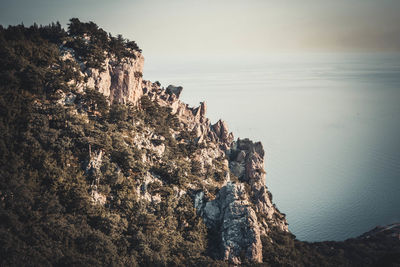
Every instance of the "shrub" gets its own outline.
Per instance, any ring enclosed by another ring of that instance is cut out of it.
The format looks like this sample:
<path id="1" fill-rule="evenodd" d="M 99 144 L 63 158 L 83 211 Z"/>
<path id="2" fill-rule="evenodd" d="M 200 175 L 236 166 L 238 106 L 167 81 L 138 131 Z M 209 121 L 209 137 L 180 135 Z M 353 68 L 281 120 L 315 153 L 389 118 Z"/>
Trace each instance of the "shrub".
<path id="1" fill-rule="evenodd" d="M 116 123 L 122 121 L 126 121 L 128 118 L 128 109 L 126 105 L 114 103 L 114 104 L 111 105 L 109 113 L 109 122 L 112 123 Z"/>

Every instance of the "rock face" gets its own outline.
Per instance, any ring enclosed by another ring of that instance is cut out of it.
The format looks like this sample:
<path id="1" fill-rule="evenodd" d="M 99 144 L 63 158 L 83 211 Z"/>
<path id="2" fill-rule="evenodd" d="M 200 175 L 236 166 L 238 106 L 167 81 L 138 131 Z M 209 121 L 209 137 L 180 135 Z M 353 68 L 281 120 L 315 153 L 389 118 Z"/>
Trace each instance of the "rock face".
<path id="1" fill-rule="evenodd" d="M 192 108 L 178 99 L 182 90 L 174 91 L 172 87 L 168 90 L 161 88 L 159 84 L 143 81 L 143 93 L 162 106 L 171 107 L 171 112 L 177 116 L 184 127 L 195 134 L 198 143 L 205 143 L 210 147 L 202 149 L 200 154 L 195 157 L 200 164 L 202 171 L 206 169 L 206 165 L 211 166 L 214 160 L 222 156 L 229 159 L 226 163 L 229 167 L 231 173 L 240 179 L 237 183 L 229 181 L 229 171 L 226 175 L 225 181 L 227 182 L 220 190 L 213 200 L 209 199 L 206 192 L 200 191 L 193 197 L 197 211 L 204 219 L 209 230 L 213 233 L 218 233 L 218 245 L 220 249 L 216 256 L 221 259 L 227 260 L 235 264 L 239 264 L 244 260 L 257 263 L 262 261 L 262 252 L 261 235 L 268 235 L 273 229 L 288 232 L 288 225 L 284 215 L 275 206 L 272 202 L 272 196 L 265 185 L 264 154 L 263 145 L 259 142 L 255 143 L 247 139 L 234 141 L 233 134 L 228 131 L 227 124 L 221 120 L 212 125 L 206 115 L 207 106 L 203 101 L 198 107 Z"/>
<path id="2" fill-rule="evenodd" d="M 262 262 L 262 246 L 260 236 L 260 232 L 256 214 L 252 208 L 247 195 L 244 184 L 240 183 L 233 183 L 229 182 L 223 187 L 222 187 L 215 200 L 209 201 L 204 200 L 204 196 L 203 192 L 198 193 L 195 198 L 196 202 L 195 205 L 199 212 L 203 217 L 207 226 L 212 229 L 220 229 L 219 233 L 221 242 L 221 247 L 220 258 L 239 265 L 244 258 L 252 262 Z"/>
<path id="3" fill-rule="evenodd" d="M 191 156 L 199 163 L 200 173 L 205 174 L 215 161 L 220 162 L 222 173 L 218 182 L 207 179 L 203 184 L 212 183 L 220 189 L 216 195 L 211 195 L 204 189 L 193 188 L 187 191 L 177 190 L 177 198 L 189 193 L 193 198 L 198 214 L 202 216 L 210 232 L 215 233 L 218 250 L 215 256 L 220 259 L 227 260 L 232 263 L 239 264 L 244 260 L 255 263 L 263 262 L 261 236 L 268 235 L 274 228 L 283 231 L 288 231 L 287 223 L 284 214 L 281 214 L 272 202 L 272 196 L 265 185 L 264 156 L 264 151 L 260 142 L 254 143 L 247 139 L 234 141 L 233 134 L 229 132 L 227 124 L 221 120 L 212 125 L 206 115 L 207 107 L 204 101 L 197 107 L 191 107 L 179 100 L 183 87 L 170 85 L 165 89 L 158 83 L 142 80 L 143 64 L 144 60 L 141 54 L 137 52 L 135 59 L 125 59 L 121 62 L 109 57 L 104 64 L 104 71 L 90 68 L 83 70 L 83 75 L 87 77 L 86 82 L 83 86 L 94 88 L 108 97 L 110 102 L 129 103 L 140 106 L 140 98 L 144 96 L 164 107 L 169 107 L 179 120 L 181 128 L 191 132 L 200 148 Z M 160 160 L 165 150 L 161 137 L 154 136 L 153 133 L 143 130 L 141 134 L 137 134 L 133 141 L 138 148 L 144 148 L 154 152 L 154 158 L 142 158 L 144 163 Z M 149 172 L 148 176 L 136 190 L 141 199 L 155 203 L 160 201 L 160 195 L 152 195 L 146 190 L 148 183 L 163 182 Z M 92 184 L 93 198 L 97 202 L 104 202 L 96 194 L 96 187 L 98 180 Z M 91 156 L 89 169 L 96 168 Z M 236 181 L 231 180 L 231 174 L 237 177 Z M 198 193 L 192 194 L 193 190 Z"/>
<path id="4" fill-rule="evenodd" d="M 233 134 L 229 132 L 226 123 L 220 120 L 216 124 L 212 126 L 210 121 L 206 116 L 207 106 L 205 102 L 201 102 L 199 106 L 194 108 L 190 107 L 179 99 L 182 90 L 182 86 L 169 86 L 165 89 L 161 88 L 159 84 L 148 81 L 143 81 L 142 87 L 143 89 L 143 95 L 147 95 L 151 100 L 155 101 L 160 105 L 170 107 L 172 111 L 172 114 L 176 114 L 181 121 L 189 131 L 194 131 L 198 143 L 202 143 L 211 141 L 219 144 L 224 151 L 229 148 L 233 140 Z"/>
<path id="5" fill-rule="evenodd" d="M 121 61 L 111 57 L 106 59 L 104 65 L 104 72 L 94 68 L 89 68 L 85 70 L 85 74 L 87 75 L 88 79 L 85 86 L 92 88 L 94 88 L 109 98 L 111 102 L 126 103 L 131 102 L 136 104 L 143 94 L 142 87 L 142 77 L 144 61 L 144 58 L 141 53 L 135 52 L 136 59 L 126 58 Z"/>
<path id="6" fill-rule="evenodd" d="M 211 127 L 213 131 L 210 134 L 212 139 L 215 140 L 219 140 L 219 141 L 221 144 L 223 149 L 226 150 L 228 149 L 233 141 L 234 138 L 232 133 L 229 133 L 228 128 L 226 122 L 219 120 L 218 122 L 213 125 Z"/>
<path id="7" fill-rule="evenodd" d="M 198 143 L 208 144 L 208 148 L 202 149 L 200 154 L 195 157 L 200 163 L 202 171 L 212 164 L 214 159 L 227 156 L 229 159 L 226 163 L 232 173 L 239 178 L 239 182 L 229 182 L 229 172 L 226 178 L 227 183 L 222 187 L 214 200 L 208 199 L 203 191 L 198 192 L 194 197 L 195 205 L 199 214 L 203 217 L 209 230 L 214 233 L 218 233 L 219 251 L 216 256 L 221 259 L 227 260 L 235 264 L 239 264 L 244 260 L 256 263 L 262 262 L 262 252 L 261 235 L 267 235 L 273 229 L 278 229 L 282 231 L 288 231 L 287 223 L 284 215 L 280 213 L 272 202 L 272 196 L 265 185 L 264 156 L 264 151 L 260 142 L 254 143 L 247 139 L 234 141 L 233 134 L 229 132 L 227 124 L 221 120 L 212 125 L 206 115 L 207 106 L 203 101 L 198 107 L 192 108 L 178 99 L 183 88 L 175 86 L 170 86 L 165 90 L 157 83 L 152 83 L 148 81 L 142 81 L 143 95 L 147 95 L 152 100 L 163 106 L 171 107 L 171 113 L 176 114 L 184 128 L 194 133 Z"/>
<path id="8" fill-rule="evenodd" d="M 267 216 L 261 223 L 263 224 L 262 231 L 267 233 L 271 227 L 277 228 L 282 231 L 288 231 L 288 225 L 284 215 L 278 210 L 272 202 L 272 196 L 265 185 L 264 156 L 264 150 L 261 143 L 259 142 L 254 143 L 248 139 L 241 140 L 239 139 L 233 143 L 228 153 L 231 159 L 229 165 L 230 169 L 234 175 L 238 177 L 240 181 L 242 181 L 250 185 L 252 194 L 252 202 L 254 203 L 256 212 Z"/>
<path id="9" fill-rule="evenodd" d="M 107 56 L 102 65 L 102 69 L 87 67 L 84 63 L 79 61 L 75 56 L 75 53 L 73 49 L 64 47 L 60 47 L 62 60 L 72 60 L 79 64 L 82 76 L 85 82 L 76 84 L 76 87 L 83 91 L 86 88 L 92 88 L 98 91 L 108 97 L 110 103 L 116 102 L 124 104 L 130 102 L 136 105 L 143 94 L 142 88 L 144 59 L 143 55 L 137 51 L 133 51 L 135 57 L 119 59 L 112 55 Z"/>
<path id="10" fill-rule="evenodd" d="M 90 187 L 90 191 L 93 203 L 96 204 L 104 205 L 106 201 L 106 197 L 102 194 L 98 192 L 98 188 L 100 181 L 99 175 L 102 162 L 103 151 L 101 150 L 92 152 L 91 146 L 89 144 L 89 158 L 87 164 L 85 168 L 85 171 L 89 176 L 92 179 Z"/>
<path id="11" fill-rule="evenodd" d="M 234 183 L 229 181 L 226 185 L 222 187 L 214 200 L 210 200 L 206 198 L 204 192 L 198 192 L 195 197 L 195 206 L 199 213 L 204 219 L 207 226 L 211 231 L 220 233 L 219 239 L 221 250 L 218 258 L 230 261 L 235 264 L 240 264 L 245 259 L 251 262 L 262 262 L 262 245 L 260 239 L 261 235 L 268 235 L 272 229 L 277 229 L 281 231 L 288 232 L 288 225 L 284 215 L 282 215 L 272 202 L 272 196 L 265 185 L 264 156 L 264 151 L 260 142 L 254 143 L 247 139 L 242 140 L 238 139 L 236 142 L 232 142 L 231 148 L 225 152 L 230 157 L 229 166 L 232 174 L 238 177 L 240 182 Z M 220 122 L 213 126 L 216 135 L 220 136 L 224 134 L 225 123 Z"/>

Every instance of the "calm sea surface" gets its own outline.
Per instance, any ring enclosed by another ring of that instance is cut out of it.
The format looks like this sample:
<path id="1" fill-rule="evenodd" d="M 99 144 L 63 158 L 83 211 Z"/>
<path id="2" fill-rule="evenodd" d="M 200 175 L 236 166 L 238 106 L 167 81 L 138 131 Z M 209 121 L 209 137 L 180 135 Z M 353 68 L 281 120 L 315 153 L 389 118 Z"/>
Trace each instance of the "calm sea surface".
<path id="1" fill-rule="evenodd" d="M 180 98 L 191 105 L 198 105 L 200 101 L 206 101 L 208 108 L 208 116 L 214 124 L 220 117 L 227 122 L 236 137 L 246 137 L 262 142 L 266 151 L 266 182 L 279 209 L 287 215 L 290 230 L 302 241 L 340 240 L 355 237 L 377 225 L 382 225 L 400 221 L 400 54 L 282 54 L 255 59 L 201 60 L 162 61 L 147 59 L 144 79 L 157 80 L 165 87 L 170 84 L 181 85 L 185 88 Z"/>

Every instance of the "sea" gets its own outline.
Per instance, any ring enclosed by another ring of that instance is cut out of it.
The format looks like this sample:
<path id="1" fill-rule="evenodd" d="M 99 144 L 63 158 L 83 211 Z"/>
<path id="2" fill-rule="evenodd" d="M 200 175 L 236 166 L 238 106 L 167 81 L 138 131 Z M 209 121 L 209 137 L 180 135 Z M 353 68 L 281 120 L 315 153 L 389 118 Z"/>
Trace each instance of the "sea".
<path id="1" fill-rule="evenodd" d="M 214 124 L 220 118 L 226 121 L 235 138 L 249 138 L 255 141 L 261 141 L 265 150 L 266 185 L 273 194 L 273 199 L 280 211 L 286 214 L 290 230 L 299 240 L 311 242 L 329 240 L 339 241 L 358 236 L 378 225 L 384 225 L 400 221 L 400 53 L 283 53 L 270 55 L 219 57 L 164 58 L 148 57 L 145 64 L 144 79 L 160 82 L 165 87 L 170 84 L 184 86 L 181 99 L 194 107 L 204 100 L 207 104 L 207 115 Z"/>

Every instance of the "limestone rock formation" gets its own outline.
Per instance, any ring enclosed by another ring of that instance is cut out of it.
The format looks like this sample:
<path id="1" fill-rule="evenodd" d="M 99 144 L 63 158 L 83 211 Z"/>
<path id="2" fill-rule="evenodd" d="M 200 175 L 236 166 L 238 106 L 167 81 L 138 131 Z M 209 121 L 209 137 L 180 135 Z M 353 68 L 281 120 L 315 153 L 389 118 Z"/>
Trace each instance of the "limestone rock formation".
<path id="1" fill-rule="evenodd" d="M 225 150 L 229 148 L 234 138 L 232 133 L 229 133 L 228 128 L 226 122 L 219 120 L 218 122 L 211 126 L 212 131 L 211 133 L 211 137 L 216 140 L 219 140 Z"/>
<path id="2" fill-rule="evenodd" d="M 226 151 L 229 156 L 229 166 L 232 174 L 238 177 L 240 182 L 235 183 L 230 181 L 222 187 L 214 200 L 207 199 L 203 191 L 198 192 L 194 198 L 195 206 L 199 213 L 204 219 L 207 226 L 211 231 L 219 233 L 219 239 L 221 250 L 219 257 L 239 265 L 243 259 L 253 262 L 261 262 L 262 258 L 262 246 L 260 240 L 261 235 L 267 235 L 273 229 L 278 229 L 281 231 L 288 232 L 288 225 L 284 215 L 272 203 L 272 196 L 265 185 L 264 156 L 264 151 L 260 142 L 254 143 L 248 139 L 238 140 L 232 143 L 231 149 Z M 220 136 L 225 132 L 226 125 L 220 122 L 213 126 L 215 132 Z"/>
<path id="3" fill-rule="evenodd" d="M 288 231 L 287 223 L 284 215 L 280 213 L 272 202 L 272 196 L 265 185 L 264 156 L 264 151 L 260 142 L 255 143 L 247 139 L 234 141 L 233 135 L 228 129 L 226 122 L 219 120 L 213 125 L 206 116 L 207 106 L 205 102 L 201 102 L 198 107 L 191 107 L 183 102 L 179 98 L 183 88 L 179 86 L 170 85 L 165 89 L 157 82 L 153 83 L 142 79 L 143 64 L 144 58 L 139 52 L 135 52 L 136 59 L 124 59 L 121 63 L 111 57 L 107 58 L 104 64 L 104 71 L 96 69 L 83 69 L 83 75 L 88 77 L 84 86 L 94 88 L 108 97 L 109 102 L 130 103 L 140 106 L 140 98 L 144 95 L 161 106 L 170 108 L 172 114 L 176 115 L 182 128 L 190 132 L 195 136 L 197 144 L 204 145 L 193 154 L 193 159 L 200 163 L 199 170 L 204 176 L 209 168 L 214 168 L 215 161 L 222 162 L 221 168 L 224 172 L 219 182 L 215 182 L 211 178 L 203 182 L 207 184 L 211 183 L 219 187 L 219 192 L 211 198 L 209 194 L 204 189 L 200 190 L 193 185 L 191 190 L 199 192 L 193 196 L 195 206 L 198 212 L 203 218 L 210 232 L 217 233 L 220 251 L 216 252 L 216 257 L 238 265 L 244 260 L 256 263 L 262 262 L 262 252 L 261 235 L 268 235 L 272 228 L 276 228 L 282 231 Z M 143 154 L 142 163 L 150 164 L 161 160 L 165 149 L 162 136 L 157 136 L 146 128 L 141 133 L 135 133 L 132 140 L 137 148 L 152 151 L 151 157 Z M 160 195 L 151 195 L 147 189 L 147 185 L 154 182 L 163 183 L 155 174 L 148 173 L 145 179 L 138 186 L 136 190 L 141 199 L 153 203 L 159 203 Z M 189 193 L 184 190 L 175 189 L 178 198 Z M 230 173 L 237 177 L 238 181 L 230 181 Z"/>
<path id="4" fill-rule="evenodd" d="M 235 183 L 229 182 L 222 187 L 215 200 L 209 201 L 205 201 L 203 192 L 198 193 L 195 198 L 195 205 L 199 212 L 203 217 L 208 228 L 219 229 L 221 251 L 220 258 L 231 262 L 235 264 L 240 264 L 242 260 L 246 259 L 252 262 L 262 262 L 262 248 L 260 236 L 260 232 L 256 214 L 252 207 L 245 189 L 245 185 L 241 183 Z"/>
<path id="5" fill-rule="evenodd" d="M 144 57 L 140 52 L 136 51 L 133 52 L 135 56 L 134 58 L 127 58 L 119 59 L 112 55 L 108 56 L 103 63 L 102 69 L 96 68 L 88 67 L 76 57 L 73 49 L 64 47 L 60 47 L 62 57 L 63 61 L 71 60 L 76 62 L 80 67 L 81 75 L 84 79 L 84 82 L 79 83 L 75 86 L 81 90 L 88 88 L 92 88 L 98 91 L 108 97 L 110 102 L 126 103 L 130 102 L 136 104 L 143 94 L 142 85 L 142 81 L 144 61 Z"/>
<path id="6" fill-rule="evenodd" d="M 232 173 L 239 178 L 239 180 L 249 184 L 251 188 L 253 202 L 257 213 L 265 214 L 267 219 L 262 222 L 264 226 L 263 231 L 268 232 L 269 230 L 267 226 L 272 227 L 276 227 L 282 231 L 288 231 L 288 225 L 284 216 L 276 207 L 272 202 L 272 196 L 265 184 L 264 155 L 264 150 L 261 143 L 259 142 L 254 143 L 248 139 L 239 139 L 233 143 L 231 148 L 228 152 L 230 156 L 231 160 L 229 164 Z"/>
<path id="7" fill-rule="evenodd" d="M 228 128 L 225 122 L 220 121 L 215 125 L 221 125 L 218 129 L 216 127 L 212 127 L 210 121 L 206 116 L 207 106 L 205 102 L 201 102 L 198 107 L 190 107 L 179 99 L 178 98 L 182 90 L 182 86 L 169 86 L 165 89 L 161 88 L 159 84 L 148 81 L 143 81 L 142 85 L 143 91 L 143 95 L 147 95 L 151 99 L 160 105 L 170 107 L 172 114 L 176 114 L 181 121 L 189 131 L 194 131 L 198 143 L 201 143 L 209 141 L 215 142 L 219 144 L 225 149 L 229 148 L 231 143 L 233 140 L 233 134 L 228 132 Z M 214 132 L 216 128 L 218 133 Z"/>
<path id="8" fill-rule="evenodd" d="M 92 68 L 85 69 L 84 72 L 87 76 L 88 80 L 85 84 L 86 87 L 94 88 L 109 98 L 111 102 L 126 103 L 131 102 L 137 104 L 139 99 L 143 95 L 142 90 L 142 77 L 144 61 L 144 58 L 141 53 L 135 51 L 136 58 L 127 58 L 121 61 L 113 57 L 107 58 L 104 64 L 104 72 L 98 69 Z"/>

